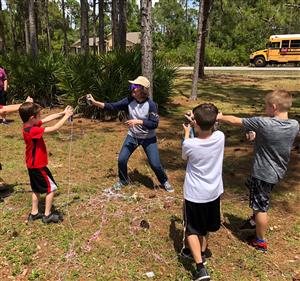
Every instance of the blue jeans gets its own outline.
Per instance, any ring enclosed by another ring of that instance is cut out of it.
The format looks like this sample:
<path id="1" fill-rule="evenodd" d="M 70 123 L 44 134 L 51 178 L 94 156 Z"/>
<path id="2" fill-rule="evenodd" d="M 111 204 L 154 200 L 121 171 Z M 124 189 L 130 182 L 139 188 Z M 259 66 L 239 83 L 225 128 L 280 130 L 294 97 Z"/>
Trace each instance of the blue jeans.
<path id="1" fill-rule="evenodd" d="M 127 165 L 129 159 L 131 155 L 136 149 L 140 145 L 142 146 L 147 156 L 149 164 L 156 175 L 160 183 L 164 184 L 168 179 L 161 165 L 159 155 L 156 137 L 148 139 L 138 139 L 128 135 L 127 136 L 124 142 L 118 158 L 118 171 L 120 182 L 123 184 L 128 184 L 128 180 Z"/>

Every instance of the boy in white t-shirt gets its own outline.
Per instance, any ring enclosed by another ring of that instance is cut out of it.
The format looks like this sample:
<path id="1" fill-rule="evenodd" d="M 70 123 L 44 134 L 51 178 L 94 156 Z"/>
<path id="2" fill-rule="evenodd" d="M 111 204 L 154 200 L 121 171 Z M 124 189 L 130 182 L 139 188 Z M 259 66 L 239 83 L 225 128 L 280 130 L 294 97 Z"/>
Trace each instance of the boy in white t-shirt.
<path id="1" fill-rule="evenodd" d="M 223 192 L 222 171 L 225 139 L 224 134 L 220 131 L 214 131 L 214 127 L 218 113 L 218 109 L 215 105 L 206 103 L 198 106 L 193 110 L 195 123 L 195 138 L 190 138 L 190 125 L 183 124 L 185 137 L 182 146 L 182 159 L 188 160 L 184 184 L 184 210 L 185 230 L 189 246 L 196 264 L 195 280 L 210 280 L 210 277 L 204 265 L 204 256 L 202 256 L 207 247 L 208 233 L 217 231 L 220 227 L 220 196 Z"/>

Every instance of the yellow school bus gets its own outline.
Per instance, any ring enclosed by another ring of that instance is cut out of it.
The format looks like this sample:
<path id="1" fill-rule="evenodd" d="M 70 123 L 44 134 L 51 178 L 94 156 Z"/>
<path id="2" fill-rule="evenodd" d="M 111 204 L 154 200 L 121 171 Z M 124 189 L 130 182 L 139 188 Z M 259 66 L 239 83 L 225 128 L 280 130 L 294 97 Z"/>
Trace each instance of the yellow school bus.
<path id="1" fill-rule="evenodd" d="M 267 44 L 266 49 L 256 51 L 250 55 L 250 63 L 253 63 L 257 67 L 263 67 L 269 64 L 293 63 L 300 63 L 300 34 L 292 34 L 288 35 L 274 35 L 270 36 L 269 41 Z"/>

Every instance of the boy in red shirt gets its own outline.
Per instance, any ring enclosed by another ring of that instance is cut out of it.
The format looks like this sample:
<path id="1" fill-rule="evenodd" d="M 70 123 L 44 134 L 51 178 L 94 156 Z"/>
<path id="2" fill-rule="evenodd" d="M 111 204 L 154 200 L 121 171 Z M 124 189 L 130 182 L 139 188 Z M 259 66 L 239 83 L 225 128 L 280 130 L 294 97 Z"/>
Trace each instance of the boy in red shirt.
<path id="1" fill-rule="evenodd" d="M 41 107 L 37 104 L 30 102 L 25 102 L 20 106 L 19 111 L 20 116 L 24 124 L 23 127 L 23 136 L 26 146 L 26 163 L 28 170 L 32 191 L 32 210 L 28 217 L 28 221 L 33 221 L 42 218 L 43 223 L 56 223 L 60 221 L 59 215 L 51 213 L 51 209 L 54 196 L 54 191 L 58 188 L 51 173 L 47 167 L 48 161 L 48 157 L 46 147 L 43 138 L 43 134 L 46 133 L 54 132 L 61 128 L 67 119 L 73 115 L 73 109 L 69 106 L 62 112 L 50 115 L 41 120 Z M 44 215 L 39 213 L 38 206 L 40 194 L 46 193 L 45 204 L 45 210 Z M 46 123 L 59 118 L 62 118 L 55 125 L 44 128 L 40 126 L 45 123 Z"/>

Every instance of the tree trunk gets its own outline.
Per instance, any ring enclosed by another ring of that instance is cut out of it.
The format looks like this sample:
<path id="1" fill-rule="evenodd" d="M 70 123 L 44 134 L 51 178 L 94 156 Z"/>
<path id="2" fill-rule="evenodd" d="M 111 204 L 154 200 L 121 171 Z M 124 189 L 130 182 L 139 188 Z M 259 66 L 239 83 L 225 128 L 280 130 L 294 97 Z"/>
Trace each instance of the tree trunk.
<path id="1" fill-rule="evenodd" d="M 118 17 L 119 13 L 118 12 L 119 0 L 113 0 L 112 2 L 111 15 L 112 33 L 112 49 L 116 49 L 119 48 L 119 27 L 118 22 L 119 24 Z"/>
<path id="2" fill-rule="evenodd" d="M 202 0 L 200 3 L 199 9 L 198 26 L 198 36 L 196 52 L 195 57 L 194 72 L 193 77 L 192 88 L 192 92 L 190 98 L 190 100 L 197 100 L 197 87 L 199 75 L 202 77 L 204 76 L 204 63 L 205 43 L 205 39 L 207 31 L 207 22 L 210 11 L 211 10 L 212 0 Z"/>
<path id="3" fill-rule="evenodd" d="M 199 67 L 199 78 L 204 78 L 204 70 L 205 50 L 206 38 L 208 35 L 208 22 L 210 13 L 212 8 L 213 0 L 206 0 L 208 1 L 204 1 L 204 9 L 202 19 L 202 23 L 201 42 L 200 58 Z"/>
<path id="4" fill-rule="evenodd" d="M 152 39 L 152 0 L 142 0 L 140 1 L 141 13 L 141 19 L 142 35 L 141 40 L 142 62 L 142 74 L 149 79 L 150 83 L 149 95 L 152 99 L 153 97 L 153 62 Z"/>
<path id="5" fill-rule="evenodd" d="M 119 0 L 119 42 L 120 50 L 125 52 L 126 50 L 126 41 L 127 23 L 126 13 L 127 9 L 127 1 L 125 0 Z"/>
<path id="6" fill-rule="evenodd" d="M 86 0 L 80 0 L 81 6 L 81 52 L 84 54 L 88 54 L 89 52 L 89 38 L 88 19 L 88 14 L 89 8 L 88 1 Z"/>
<path id="7" fill-rule="evenodd" d="M 64 39 L 63 44 L 62 51 L 66 56 L 68 53 L 68 46 L 67 31 L 67 27 L 65 13 L 65 2 L 66 1 L 62 0 L 61 4 L 62 6 L 63 25 L 63 29 Z"/>
<path id="8" fill-rule="evenodd" d="M 105 51 L 105 46 L 104 29 L 104 0 L 99 0 L 99 44 L 99 51 L 102 53 L 106 52 Z"/>
<path id="9" fill-rule="evenodd" d="M 24 31 L 25 41 L 26 53 L 29 54 L 30 54 L 30 42 L 29 29 L 29 25 L 27 17 L 24 22 Z"/>
<path id="10" fill-rule="evenodd" d="M 38 54 L 37 35 L 36 25 L 35 12 L 34 6 L 35 2 L 34 0 L 29 0 L 28 5 L 29 24 L 29 31 L 30 47 L 31 55 L 35 58 L 36 58 Z"/>
<path id="11" fill-rule="evenodd" d="M 45 0 L 45 21 L 46 27 L 47 43 L 48 51 L 51 52 L 51 38 L 50 34 L 49 19 L 48 2 L 48 0 Z"/>
<path id="12" fill-rule="evenodd" d="M 0 0 L 0 37 L 2 40 L 1 48 L 1 52 L 2 54 L 6 54 L 6 45 L 4 23 L 4 19 L 2 7 L 2 0 Z"/>
<path id="13" fill-rule="evenodd" d="M 96 40 L 96 0 L 93 0 L 93 54 L 95 55 L 97 51 Z"/>

